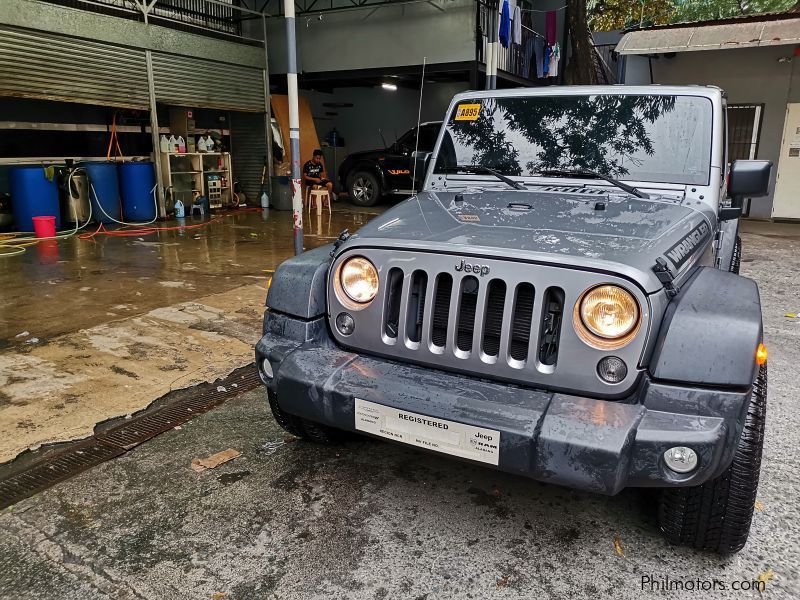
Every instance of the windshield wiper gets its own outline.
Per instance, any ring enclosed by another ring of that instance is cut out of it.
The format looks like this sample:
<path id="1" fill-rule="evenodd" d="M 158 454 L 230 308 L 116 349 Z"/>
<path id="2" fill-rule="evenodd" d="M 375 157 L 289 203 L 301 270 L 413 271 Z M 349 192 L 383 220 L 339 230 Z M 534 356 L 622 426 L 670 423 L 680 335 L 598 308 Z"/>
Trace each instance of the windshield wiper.
<path id="1" fill-rule="evenodd" d="M 441 167 L 442 170 L 446 172 L 453 172 L 482 173 L 490 174 L 517 190 L 523 190 L 528 189 L 521 182 L 517 182 L 497 171 L 491 168 L 480 165 L 451 165 Z"/>
<path id="2" fill-rule="evenodd" d="M 545 176 L 568 177 L 602 179 L 623 190 L 640 198 L 649 198 L 648 195 L 634 187 L 615 179 L 601 173 L 589 170 L 552 169 L 537 171 L 536 174 Z"/>

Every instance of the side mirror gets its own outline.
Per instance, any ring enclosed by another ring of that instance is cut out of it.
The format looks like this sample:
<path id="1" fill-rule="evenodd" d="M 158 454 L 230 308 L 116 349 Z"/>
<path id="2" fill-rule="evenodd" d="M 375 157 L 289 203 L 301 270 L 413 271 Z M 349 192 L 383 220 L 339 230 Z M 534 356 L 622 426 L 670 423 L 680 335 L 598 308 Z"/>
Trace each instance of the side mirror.
<path id="1" fill-rule="evenodd" d="M 732 206 L 741 208 L 744 197 L 758 197 L 767 195 L 772 165 L 772 161 L 762 160 L 735 160 L 731 167 L 728 185 L 728 193 L 732 199 Z"/>
<path id="2" fill-rule="evenodd" d="M 413 184 L 415 189 L 420 189 L 424 181 L 430 162 L 432 156 L 432 152 L 419 151 L 411 153 L 414 159 L 416 175 Z"/>

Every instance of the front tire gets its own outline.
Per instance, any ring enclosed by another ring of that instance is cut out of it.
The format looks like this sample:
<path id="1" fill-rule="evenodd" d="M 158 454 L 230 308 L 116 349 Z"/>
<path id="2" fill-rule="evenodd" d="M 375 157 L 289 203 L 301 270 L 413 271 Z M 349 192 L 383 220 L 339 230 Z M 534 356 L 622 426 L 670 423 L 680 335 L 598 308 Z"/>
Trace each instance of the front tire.
<path id="1" fill-rule="evenodd" d="M 278 425 L 283 429 L 294 436 L 303 438 L 317 443 L 326 445 L 335 443 L 341 440 L 343 436 L 340 431 L 321 424 L 310 421 L 287 413 L 281 409 L 278 403 L 276 394 L 272 391 L 268 389 L 268 397 L 271 410 L 274 418 Z"/>
<path id="2" fill-rule="evenodd" d="M 767 367 L 765 363 L 760 368 L 754 387 L 743 431 L 731 465 L 721 475 L 696 487 L 670 488 L 662 491 L 659 509 L 659 522 L 661 530 L 671 543 L 691 546 L 697 549 L 727 554 L 740 551 L 746 543 L 750 530 L 758 483 L 763 446 L 767 395 Z"/>
<path id="3" fill-rule="evenodd" d="M 357 206 L 368 207 L 372 206 L 377 203 L 381 195 L 381 189 L 379 180 L 373 173 L 366 171 L 357 171 L 348 177 L 348 192 L 351 202 Z"/>

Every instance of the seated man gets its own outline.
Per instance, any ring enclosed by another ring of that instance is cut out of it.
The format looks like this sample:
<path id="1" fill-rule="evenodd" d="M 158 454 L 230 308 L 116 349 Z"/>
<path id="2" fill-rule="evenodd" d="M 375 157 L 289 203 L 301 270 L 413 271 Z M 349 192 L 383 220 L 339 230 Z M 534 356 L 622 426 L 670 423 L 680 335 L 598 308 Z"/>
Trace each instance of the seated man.
<path id="1" fill-rule="evenodd" d="M 312 159 L 308 161 L 304 164 L 302 173 L 303 179 L 306 185 L 313 189 L 320 187 L 326 187 L 332 201 L 334 199 L 333 188 L 333 184 L 328 178 L 324 177 L 325 171 L 322 160 L 323 154 L 320 149 L 314 149 Z"/>

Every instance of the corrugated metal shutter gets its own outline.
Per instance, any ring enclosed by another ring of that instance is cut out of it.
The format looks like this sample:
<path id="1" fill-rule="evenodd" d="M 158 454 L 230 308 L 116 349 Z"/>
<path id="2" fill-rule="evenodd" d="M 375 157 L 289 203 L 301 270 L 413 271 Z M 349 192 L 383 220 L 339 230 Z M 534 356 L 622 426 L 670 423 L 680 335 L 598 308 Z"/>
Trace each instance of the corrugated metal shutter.
<path id="1" fill-rule="evenodd" d="M 161 53 L 153 53 L 153 68 L 156 97 L 159 102 L 181 106 L 241 111 L 264 112 L 264 96 L 263 71 L 255 68 Z"/>
<path id="2" fill-rule="evenodd" d="M 142 50 L 128 49 L 82 39 L 66 37 L 48 33 L 0 26 L 0 96 L 10 96 L 145 109 L 149 106 L 145 54 Z"/>
<path id="3" fill-rule="evenodd" d="M 267 153 L 266 143 L 265 118 L 263 113 L 259 114 L 236 112 L 230 112 L 230 121 L 232 164 L 235 180 L 239 182 L 240 188 L 246 195 L 249 205 L 260 202 L 258 197 L 264 158 Z"/>

